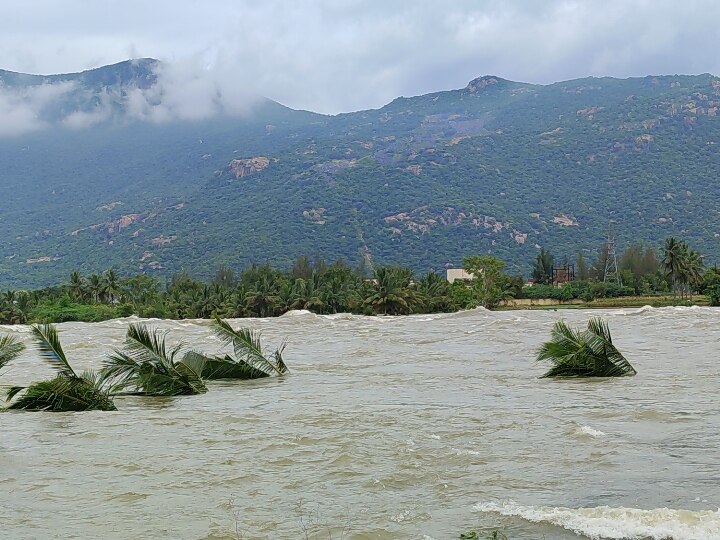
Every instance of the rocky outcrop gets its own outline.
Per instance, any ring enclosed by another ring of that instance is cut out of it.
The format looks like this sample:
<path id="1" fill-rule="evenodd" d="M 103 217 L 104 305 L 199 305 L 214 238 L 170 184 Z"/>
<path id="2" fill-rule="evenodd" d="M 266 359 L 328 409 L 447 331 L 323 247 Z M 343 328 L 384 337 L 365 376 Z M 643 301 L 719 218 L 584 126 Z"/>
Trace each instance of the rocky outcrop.
<path id="1" fill-rule="evenodd" d="M 565 214 L 561 214 L 552 218 L 552 222 L 560 225 L 564 227 L 578 226 L 578 222 L 572 218 L 565 215 Z"/>
<path id="2" fill-rule="evenodd" d="M 401 234 L 405 231 L 422 235 L 437 227 L 465 226 L 474 228 L 485 229 L 489 233 L 497 233 L 505 229 L 509 228 L 510 224 L 501 222 L 491 216 L 481 215 L 451 207 L 447 207 L 441 210 L 434 210 L 426 206 L 407 212 L 403 212 L 384 217 L 384 221 L 393 236 Z"/>
<path id="3" fill-rule="evenodd" d="M 150 240 L 150 244 L 157 247 L 165 245 L 177 239 L 177 236 L 173 235 L 169 236 L 160 235 L 159 237 L 154 238 Z"/>
<path id="4" fill-rule="evenodd" d="M 119 206 L 123 204 L 121 201 L 117 201 L 102 205 L 96 208 L 96 211 L 110 211 Z"/>
<path id="5" fill-rule="evenodd" d="M 32 258 L 26 259 L 25 263 L 29 265 L 32 264 L 52 262 L 60 260 L 60 257 L 54 256 L 42 256 L 44 257 Z"/>
<path id="6" fill-rule="evenodd" d="M 322 208 L 313 208 L 308 210 L 304 210 L 302 213 L 304 219 L 318 225 L 323 225 L 327 222 L 324 216 L 326 209 L 321 207 Z"/>
<path id="7" fill-rule="evenodd" d="M 265 169 L 269 166 L 270 162 L 269 158 L 262 156 L 257 156 L 255 157 L 240 159 L 235 159 L 230 162 L 228 166 L 230 172 L 234 174 L 237 180 L 261 171 Z"/>
<path id="8" fill-rule="evenodd" d="M 491 86 L 498 84 L 498 79 L 494 77 L 490 76 L 484 76 L 475 79 L 469 82 L 466 88 L 467 92 L 474 93 Z"/>

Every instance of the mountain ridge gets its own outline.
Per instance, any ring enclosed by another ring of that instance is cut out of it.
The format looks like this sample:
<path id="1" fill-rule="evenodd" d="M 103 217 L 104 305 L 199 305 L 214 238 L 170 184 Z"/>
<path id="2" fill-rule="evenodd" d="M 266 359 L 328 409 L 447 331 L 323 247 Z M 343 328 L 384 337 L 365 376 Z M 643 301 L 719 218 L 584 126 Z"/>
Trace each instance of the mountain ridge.
<path id="1" fill-rule="evenodd" d="M 112 266 L 125 273 L 143 271 L 166 276 L 182 268 L 206 277 L 220 264 L 242 265 L 267 262 L 286 267 L 301 253 L 380 264 L 406 263 L 419 272 L 459 264 L 465 255 L 491 252 L 505 259 L 513 271 L 527 273 L 539 246 L 550 248 L 559 258 L 597 251 L 610 220 L 616 220 L 619 246 L 638 239 L 656 245 L 667 235 L 683 236 L 715 262 L 720 246 L 720 217 L 715 208 L 720 192 L 716 181 L 720 168 L 715 142 L 719 136 L 720 80 L 709 74 L 693 76 L 653 76 L 630 78 L 587 78 L 544 85 L 512 82 L 490 74 L 474 78 L 464 88 L 396 99 L 380 108 L 332 115 L 298 111 L 268 100 L 246 116 L 102 125 L 54 136 L 52 129 L 24 135 L 22 139 L 0 138 L 0 168 L 5 172 L 0 194 L 14 205 L 0 221 L 0 286 L 27 286 L 61 281 L 71 269 L 91 273 Z"/>

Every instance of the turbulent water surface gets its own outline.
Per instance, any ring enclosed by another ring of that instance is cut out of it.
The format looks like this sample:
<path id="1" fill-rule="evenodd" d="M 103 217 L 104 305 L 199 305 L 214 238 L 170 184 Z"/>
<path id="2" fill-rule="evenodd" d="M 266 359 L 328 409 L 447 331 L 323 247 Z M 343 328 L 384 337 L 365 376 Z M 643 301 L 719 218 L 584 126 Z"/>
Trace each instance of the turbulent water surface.
<path id="1" fill-rule="evenodd" d="M 0 416 L 0 520 L 3 538 L 184 538 L 451 539 L 468 530 L 498 527 L 511 539 L 630 538 L 720 539 L 720 370 L 718 362 L 720 311 L 702 307 L 603 311 L 612 328 L 614 341 L 639 371 L 636 377 L 611 380 L 538 380 L 544 368 L 533 362 L 534 351 L 560 316 L 578 325 L 599 312 L 475 311 L 446 315 L 378 318 L 296 312 L 280 318 L 233 321 L 260 330 L 267 345 L 289 339 L 285 357 L 292 373 L 287 377 L 248 382 L 215 382 L 206 395 L 169 399 L 118 398 L 118 412 L 60 413 L 5 413 Z M 58 326 L 67 353 L 80 368 L 97 366 L 105 352 L 121 344 L 128 320 L 91 324 L 68 323 Z M 206 321 L 149 321 L 191 346 L 212 352 L 221 350 Z M 0 385 L 27 383 L 50 374 L 31 350 L 0 374 Z M 30 345 L 28 328 L 5 327 L 0 330 L 20 334 Z"/>

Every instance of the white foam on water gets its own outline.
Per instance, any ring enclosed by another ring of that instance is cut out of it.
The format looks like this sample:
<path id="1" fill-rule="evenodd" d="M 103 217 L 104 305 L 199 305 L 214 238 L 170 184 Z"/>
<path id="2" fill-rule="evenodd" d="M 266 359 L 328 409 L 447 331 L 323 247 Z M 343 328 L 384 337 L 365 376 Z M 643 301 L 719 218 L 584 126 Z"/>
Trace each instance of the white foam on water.
<path id="1" fill-rule="evenodd" d="M 480 456 L 481 452 L 473 450 L 466 449 L 462 449 L 454 448 L 454 447 L 450 449 L 458 456 L 465 455 L 476 456 Z"/>
<path id="2" fill-rule="evenodd" d="M 586 435 L 597 438 L 602 437 L 606 435 L 607 434 L 599 430 L 597 430 L 589 426 L 582 426 L 579 430 L 580 433 Z"/>
<path id="3" fill-rule="evenodd" d="M 503 503 L 490 502 L 476 504 L 474 511 L 498 513 L 502 515 L 518 517 L 534 523 L 546 523 L 561 527 L 594 540 L 608 539 L 625 540 L 720 540 L 720 511 L 697 511 L 662 508 L 649 510 L 630 508 L 601 506 L 592 508 L 576 508 L 525 506 L 508 501 Z"/>

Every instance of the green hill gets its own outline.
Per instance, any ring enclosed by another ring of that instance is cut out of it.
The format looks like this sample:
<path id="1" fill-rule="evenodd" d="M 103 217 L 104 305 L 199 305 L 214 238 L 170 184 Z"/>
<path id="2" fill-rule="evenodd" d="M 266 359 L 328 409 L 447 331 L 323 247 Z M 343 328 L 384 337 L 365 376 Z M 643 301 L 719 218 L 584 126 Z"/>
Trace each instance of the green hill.
<path id="1" fill-rule="evenodd" d="M 490 75 L 476 79 L 463 89 L 395 100 L 381 109 L 330 116 L 292 110 L 268 100 L 260 102 L 244 117 L 219 116 L 204 121 L 140 122 L 124 117 L 123 87 L 155 84 L 153 60 L 127 66 L 109 66 L 104 73 L 63 76 L 83 90 L 64 105 L 71 110 L 89 106 L 76 97 L 118 88 L 113 118 L 84 129 L 71 129 L 56 121 L 49 128 L 20 136 L 0 138 L 0 195 L 5 204 L 0 220 L 0 287 L 19 287 L 59 282 L 72 270 L 95 272 L 112 266 L 123 273 L 143 271 L 168 275 L 183 268 L 198 276 L 209 275 L 220 263 L 240 267 L 252 262 L 289 266 L 299 254 L 318 254 L 328 260 L 343 257 L 354 266 L 363 257 L 377 264 L 402 263 L 421 271 L 457 264 L 468 254 L 491 252 L 505 259 L 512 270 L 527 273 L 540 245 L 571 259 L 580 249 L 598 249 L 610 220 L 614 220 L 619 246 L 638 239 L 657 244 L 668 235 L 682 236 L 714 263 L 720 256 L 719 184 L 720 80 L 710 75 L 649 77 L 632 79 L 590 78 L 542 86 L 511 82 Z M 6 87 L 39 83 L 30 76 L 0 72 L 0 79 Z M 47 111 L 49 123 L 67 111 Z"/>

